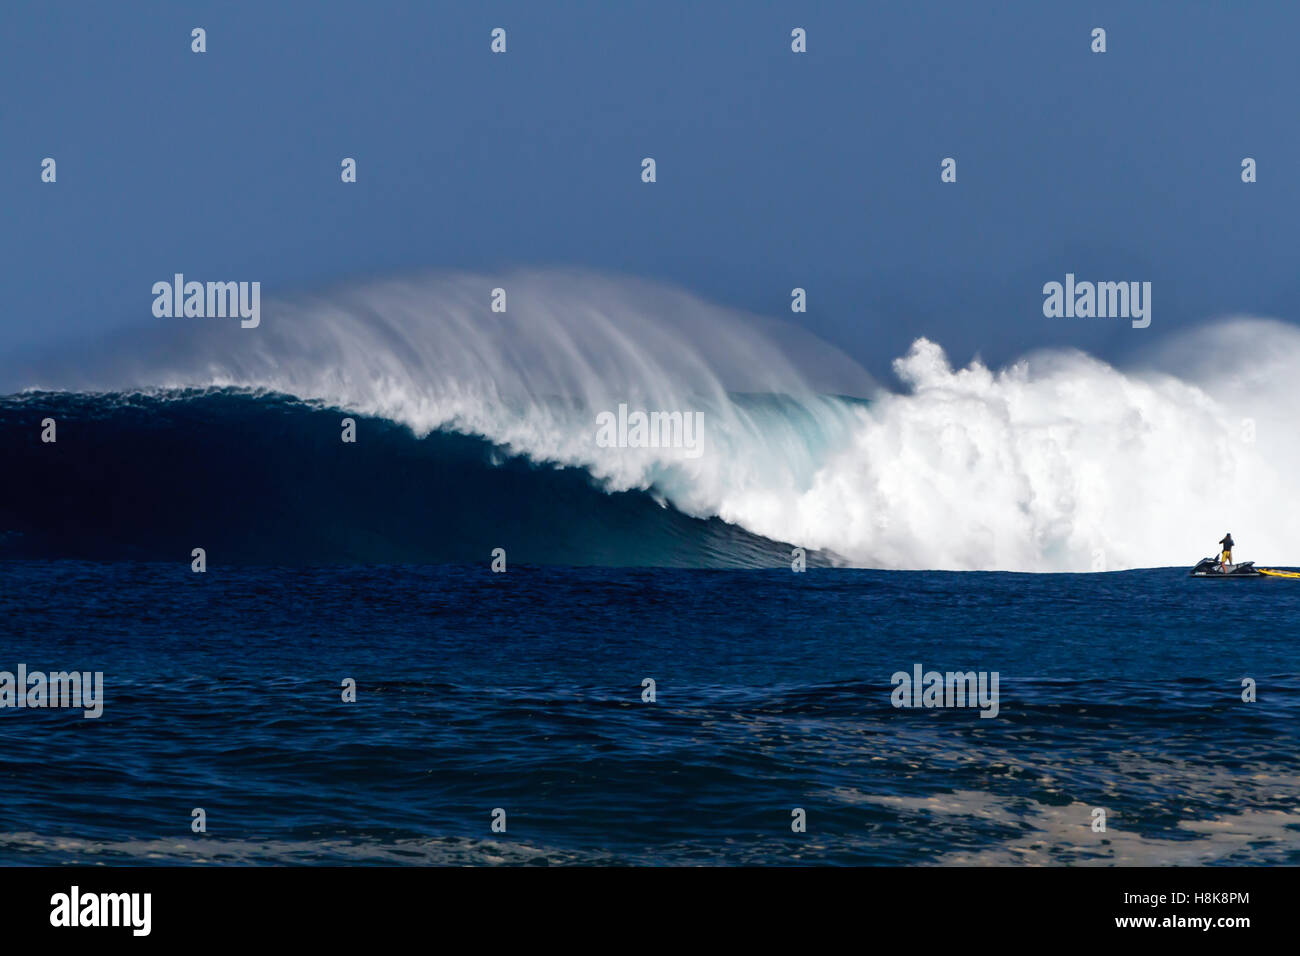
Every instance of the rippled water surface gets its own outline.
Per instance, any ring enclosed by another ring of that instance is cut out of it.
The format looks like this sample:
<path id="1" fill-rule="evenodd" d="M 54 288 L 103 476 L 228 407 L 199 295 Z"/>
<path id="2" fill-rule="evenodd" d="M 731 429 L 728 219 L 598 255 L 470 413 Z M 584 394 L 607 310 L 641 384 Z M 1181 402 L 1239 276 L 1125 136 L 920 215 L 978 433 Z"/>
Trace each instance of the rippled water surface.
<path id="1" fill-rule="evenodd" d="M 1300 863 L 1300 581 L 1198 582 L 1177 569 L 1082 575 L 842 571 L 717 571 L 512 568 L 495 575 L 483 566 L 189 570 L 188 564 L 0 561 L 0 669 L 103 671 L 105 711 L 97 721 L 68 710 L 0 709 L 0 863 L 685 863 L 689 864 Z M 998 672 L 999 715 L 981 719 L 978 709 L 894 709 L 890 676 L 919 664 L 926 670 Z M 206 810 L 207 833 L 191 832 L 192 809 Z M 1242 702 L 1242 679 L 1257 681 L 1258 701 Z M 806 811 L 807 833 L 791 832 L 793 809 Z M 506 811 L 506 833 L 491 831 L 493 808 Z M 356 703 L 341 700 L 344 679 L 356 679 Z M 654 679 L 658 700 L 643 703 L 643 679 Z M 1096 807 L 1106 811 L 1106 832 L 1093 831 Z"/>

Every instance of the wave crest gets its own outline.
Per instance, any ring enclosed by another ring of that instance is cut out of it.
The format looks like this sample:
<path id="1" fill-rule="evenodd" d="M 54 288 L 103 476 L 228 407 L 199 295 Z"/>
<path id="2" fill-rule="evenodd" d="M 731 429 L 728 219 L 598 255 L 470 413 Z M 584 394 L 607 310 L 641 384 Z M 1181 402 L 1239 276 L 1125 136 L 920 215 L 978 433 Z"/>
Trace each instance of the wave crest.
<path id="1" fill-rule="evenodd" d="M 886 392 L 841 352 L 790 325 L 710 305 L 684 292 L 646 282 L 574 272 L 532 271 L 497 277 L 457 274 L 379 283 L 264 306 L 262 328 L 245 331 L 217 320 L 173 320 L 71 361 L 24 370 L 21 384 L 94 389 L 232 387 L 281 393 L 401 423 L 420 436 L 441 430 L 474 435 L 535 462 L 582 467 L 609 492 L 642 489 L 694 517 L 718 517 L 763 537 L 833 552 L 852 564 L 880 567 L 1073 571 L 1191 563 L 1231 528 L 1249 558 L 1286 564 L 1300 537 L 1300 440 L 1294 417 L 1300 369 L 1300 331 L 1281 323 L 1252 319 L 1228 320 L 1176 341 L 1138 369 L 1119 369 L 1076 351 L 1037 352 L 1000 371 L 976 361 L 955 369 L 937 343 L 921 338 L 893 366 L 904 390 Z M 605 448 L 596 442 L 596 415 L 623 404 L 633 409 L 704 413 L 704 449 L 697 459 L 660 448 Z M 494 314 L 488 307 L 494 287 L 506 290 L 508 311 Z"/>

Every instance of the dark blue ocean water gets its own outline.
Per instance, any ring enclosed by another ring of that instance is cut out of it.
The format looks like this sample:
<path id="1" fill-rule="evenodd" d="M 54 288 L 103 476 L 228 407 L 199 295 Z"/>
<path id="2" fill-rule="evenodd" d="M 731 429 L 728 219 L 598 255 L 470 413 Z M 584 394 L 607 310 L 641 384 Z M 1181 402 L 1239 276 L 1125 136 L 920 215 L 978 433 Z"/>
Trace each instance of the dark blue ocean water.
<path id="1" fill-rule="evenodd" d="M 921 572 L 544 568 L 517 565 L 494 575 L 486 558 L 473 566 L 223 567 L 192 574 L 187 558 L 165 563 L 0 560 L 0 668 L 102 670 L 105 708 L 98 721 L 67 711 L 0 710 L 0 864 L 97 862 L 438 863 L 1300 863 L 1300 581 L 1194 581 L 1177 569 L 1082 575 Z M 924 669 L 999 672 L 1000 715 L 984 720 L 975 709 L 895 709 L 890 702 L 892 673 Z M 207 833 L 191 833 L 191 810 L 206 810 Z M 1244 677 L 1258 681 L 1258 701 L 1241 701 Z M 491 832 L 493 808 L 506 810 L 506 833 Z M 341 701 L 343 679 L 356 679 L 357 702 Z M 642 702 L 642 679 L 657 681 L 657 701 Z M 807 832 L 791 831 L 793 809 L 806 810 Z M 1094 807 L 1107 811 L 1107 832 L 1092 831 Z"/>

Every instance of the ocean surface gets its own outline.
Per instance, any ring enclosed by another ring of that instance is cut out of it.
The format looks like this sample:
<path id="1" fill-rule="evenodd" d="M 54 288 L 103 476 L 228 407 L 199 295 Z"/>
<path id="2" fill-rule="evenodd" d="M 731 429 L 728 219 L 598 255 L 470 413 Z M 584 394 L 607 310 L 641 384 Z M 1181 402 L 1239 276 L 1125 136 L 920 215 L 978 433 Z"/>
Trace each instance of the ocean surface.
<path id="1" fill-rule="evenodd" d="M 0 864 L 274 863 L 279 864 L 1300 864 L 1300 587 L 1289 581 L 1204 582 L 1176 568 L 1096 574 L 894 572 L 842 569 L 692 570 L 511 565 L 495 574 L 485 560 L 461 565 L 228 566 L 211 556 L 206 573 L 191 572 L 188 556 L 166 562 L 9 559 L 0 562 L 0 669 L 103 671 L 104 711 L 97 720 L 69 710 L 0 709 Z M 891 706 L 891 675 L 920 666 L 941 671 L 996 671 L 1000 679 L 997 717 L 970 708 L 902 709 Z M 1257 681 L 1257 701 L 1242 702 L 1242 678 Z M 206 811 L 206 833 L 191 832 L 193 809 Z M 791 830 L 796 807 L 806 812 L 806 833 Z M 1106 832 L 1093 832 L 1094 808 L 1105 809 Z M 356 702 L 342 701 L 342 683 L 356 680 Z M 505 810 L 505 833 L 491 830 L 495 809 Z M 655 701 L 643 701 L 644 679 L 655 680 Z"/>

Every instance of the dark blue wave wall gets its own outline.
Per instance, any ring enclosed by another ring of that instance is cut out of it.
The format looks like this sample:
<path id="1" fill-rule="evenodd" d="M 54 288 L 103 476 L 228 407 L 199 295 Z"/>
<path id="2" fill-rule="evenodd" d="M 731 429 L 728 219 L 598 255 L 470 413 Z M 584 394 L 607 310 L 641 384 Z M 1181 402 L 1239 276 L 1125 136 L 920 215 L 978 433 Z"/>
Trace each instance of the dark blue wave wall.
<path id="1" fill-rule="evenodd" d="M 205 547 L 209 562 L 260 564 L 432 563 L 488 562 L 493 548 L 504 547 L 511 563 L 575 565 L 713 567 L 788 567 L 790 549 L 716 519 L 700 520 L 661 506 L 645 493 L 606 493 L 581 469 L 556 469 L 505 455 L 485 440 L 441 432 L 421 439 L 394 422 L 357 416 L 358 442 L 347 445 L 340 440 L 342 412 L 306 406 L 288 397 L 210 390 L 163 396 L 30 393 L 0 399 L 0 557 L 167 560 L 189 561 L 192 548 Z M 57 420 L 57 443 L 40 442 L 40 422 L 48 416 Z"/>

